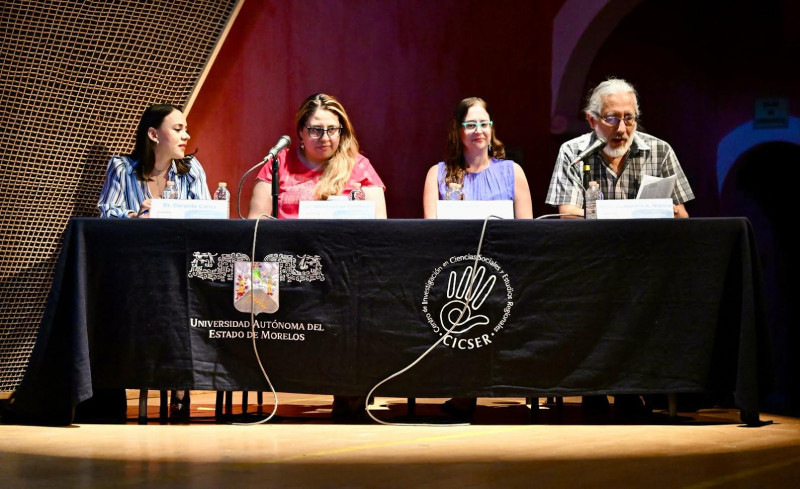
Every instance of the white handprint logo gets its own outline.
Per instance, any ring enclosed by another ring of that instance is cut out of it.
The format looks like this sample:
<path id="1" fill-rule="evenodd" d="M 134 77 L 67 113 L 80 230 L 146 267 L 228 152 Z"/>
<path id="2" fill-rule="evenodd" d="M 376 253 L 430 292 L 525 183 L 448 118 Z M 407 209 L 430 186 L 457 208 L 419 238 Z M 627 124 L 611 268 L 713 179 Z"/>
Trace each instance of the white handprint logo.
<path id="1" fill-rule="evenodd" d="M 450 256 L 435 268 L 425 284 L 420 305 L 426 321 L 434 332 L 442 337 L 442 344 L 447 347 L 462 350 L 481 348 L 491 344 L 494 337 L 502 331 L 504 326 L 511 316 L 514 293 L 511 278 L 497 261 L 491 257 L 471 255 Z"/>
<path id="2" fill-rule="evenodd" d="M 497 280 L 496 276 L 492 274 L 487 277 L 486 268 L 481 264 L 476 270 L 471 266 L 467 267 L 459 279 L 456 271 L 451 271 L 448 278 L 447 293 L 448 302 L 440 309 L 440 323 L 445 330 L 454 334 L 461 334 L 477 326 L 489 324 L 489 317 L 475 313 L 484 303 L 491 292 Z"/>

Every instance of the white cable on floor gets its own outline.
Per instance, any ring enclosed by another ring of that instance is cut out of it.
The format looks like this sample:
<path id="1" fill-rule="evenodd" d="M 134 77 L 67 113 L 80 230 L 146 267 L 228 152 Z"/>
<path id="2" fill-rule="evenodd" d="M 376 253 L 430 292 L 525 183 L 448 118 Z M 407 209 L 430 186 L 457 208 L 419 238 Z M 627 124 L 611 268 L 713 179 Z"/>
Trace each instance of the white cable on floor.
<path id="1" fill-rule="evenodd" d="M 375 417 L 370 410 L 368 403 L 374 392 L 379 386 L 392 379 L 408 371 L 418 363 L 449 336 L 454 328 L 458 324 L 468 308 L 472 297 L 472 289 L 477 273 L 473 272 L 466 292 L 465 303 L 458 318 L 449 329 L 442 325 L 442 328 L 447 332 L 441 337 L 416 359 L 407 366 L 377 383 L 369 392 L 366 397 L 367 401 L 365 408 L 367 414 L 376 422 L 384 425 L 399 426 L 466 426 L 471 423 L 455 423 L 443 424 L 421 423 L 404 423 L 386 422 Z M 488 221 L 490 218 L 503 219 L 499 216 L 491 215 L 485 218 L 478 245 L 473 266 L 473 271 L 477 270 L 478 263 Z"/>

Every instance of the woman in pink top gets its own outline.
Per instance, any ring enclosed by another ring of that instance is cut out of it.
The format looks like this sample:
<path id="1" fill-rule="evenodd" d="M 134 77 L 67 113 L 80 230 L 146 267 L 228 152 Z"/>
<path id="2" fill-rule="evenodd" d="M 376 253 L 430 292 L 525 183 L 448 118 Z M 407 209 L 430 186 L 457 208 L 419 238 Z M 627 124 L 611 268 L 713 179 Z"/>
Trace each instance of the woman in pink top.
<path id="1" fill-rule="evenodd" d="M 327 200 L 330 196 L 348 195 L 356 183 L 360 183 L 367 200 L 375 200 L 376 217 L 386 219 L 385 186 L 367 158 L 359 153 L 359 147 L 352 124 L 340 102 L 332 96 L 324 94 L 315 94 L 305 99 L 296 116 L 296 131 L 301 143 L 297 149 L 287 148 L 278 154 L 279 172 L 278 218 L 297 218 L 300 200 Z M 272 165 L 265 165 L 258 175 L 251 199 L 248 219 L 272 215 Z"/>
<path id="2" fill-rule="evenodd" d="M 332 96 L 324 94 L 314 94 L 304 101 L 296 116 L 296 132 L 301 142 L 298 149 L 287 148 L 278 154 L 278 178 L 279 184 L 278 207 L 278 218 L 297 218 L 300 200 L 326 200 L 331 196 L 348 195 L 356 183 L 360 183 L 366 199 L 375 201 L 376 218 L 387 218 L 384 192 L 385 186 L 367 158 L 359 153 L 359 147 L 352 124 L 340 102 Z M 265 165 L 258 175 L 251 199 L 248 219 L 272 215 L 272 176 L 271 165 Z M 364 416 L 366 397 L 335 395 L 332 412 L 335 418 L 355 418 Z"/>

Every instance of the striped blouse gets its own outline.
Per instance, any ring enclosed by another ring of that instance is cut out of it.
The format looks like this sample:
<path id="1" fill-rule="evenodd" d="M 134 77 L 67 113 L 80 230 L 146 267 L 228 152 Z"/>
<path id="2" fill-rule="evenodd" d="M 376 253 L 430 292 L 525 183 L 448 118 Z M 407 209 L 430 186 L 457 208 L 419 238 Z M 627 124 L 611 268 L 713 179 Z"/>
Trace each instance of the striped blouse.
<path id="1" fill-rule="evenodd" d="M 129 217 L 129 212 L 138 212 L 142 202 L 146 199 L 153 198 L 145 181 L 139 179 L 135 171 L 138 161 L 126 156 L 113 156 L 109 162 L 105 179 L 98 203 L 101 217 Z M 211 199 L 208 188 L 205 173 L 198 159 L 192 158 L 190 172 L 178 175 L 174 161 L 169 170 L 168 180 L 174 181 L 179 193 L 179 199 Z"/>

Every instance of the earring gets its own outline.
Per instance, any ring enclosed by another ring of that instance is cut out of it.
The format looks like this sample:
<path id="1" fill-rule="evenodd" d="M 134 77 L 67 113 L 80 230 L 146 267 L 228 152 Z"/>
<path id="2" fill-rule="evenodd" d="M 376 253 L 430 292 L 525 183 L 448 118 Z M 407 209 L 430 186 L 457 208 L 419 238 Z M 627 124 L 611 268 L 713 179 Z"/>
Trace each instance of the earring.
<path id="1" fill-rule="evenodd" d="M 301 151 L 304 151 L 304 142 L 301 141 L 300 145 L 299 147 Z"/>
<path id="2" fill-rule="evenodd" d="M 488 149 L 488 153 L 490 156 L 493 155 L 492 145 L 490 144 L 489 143 Z"/>

